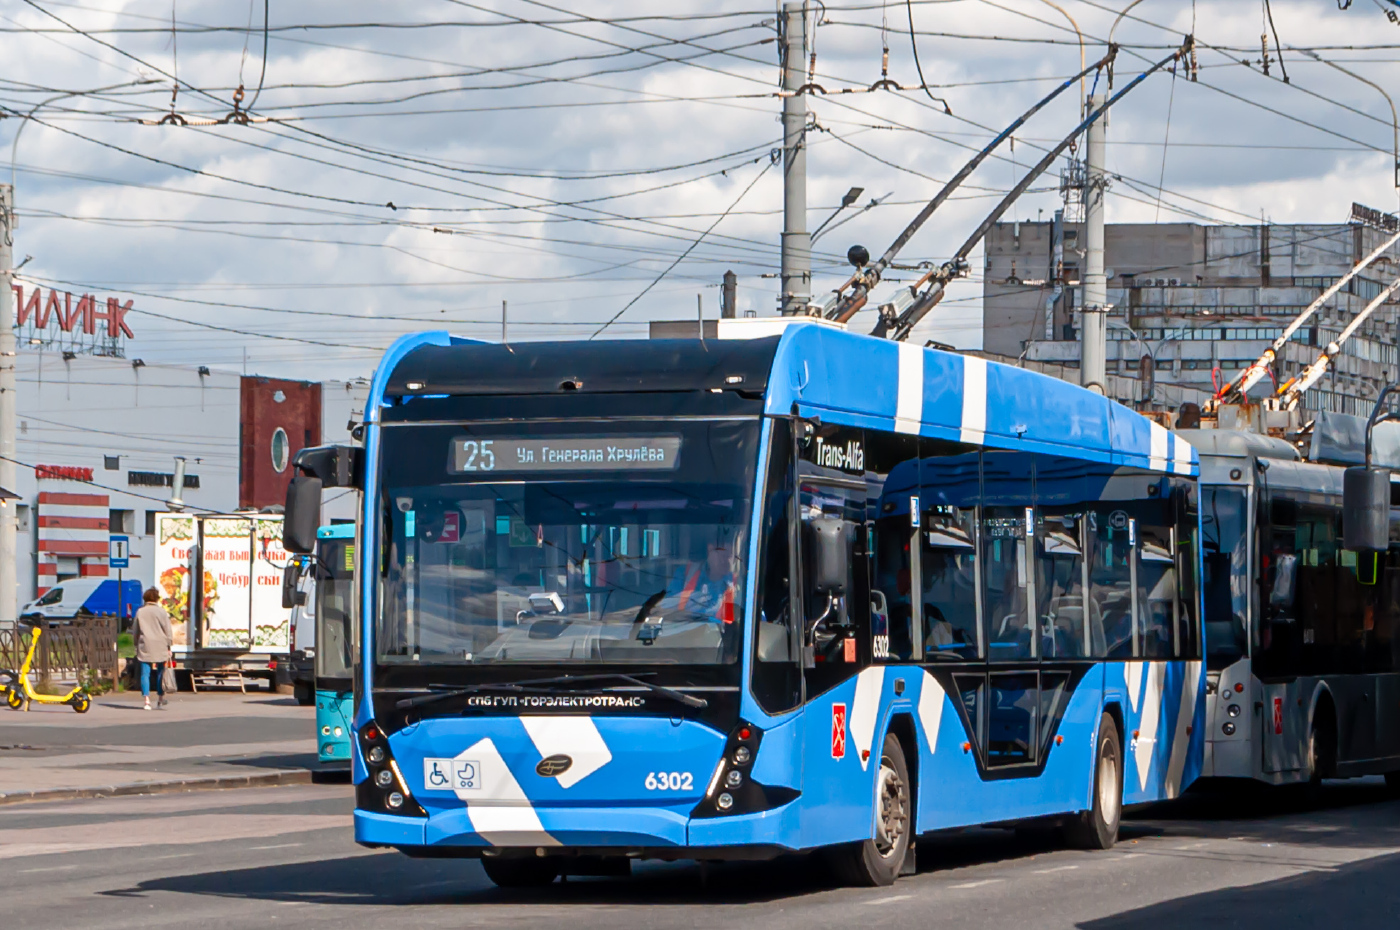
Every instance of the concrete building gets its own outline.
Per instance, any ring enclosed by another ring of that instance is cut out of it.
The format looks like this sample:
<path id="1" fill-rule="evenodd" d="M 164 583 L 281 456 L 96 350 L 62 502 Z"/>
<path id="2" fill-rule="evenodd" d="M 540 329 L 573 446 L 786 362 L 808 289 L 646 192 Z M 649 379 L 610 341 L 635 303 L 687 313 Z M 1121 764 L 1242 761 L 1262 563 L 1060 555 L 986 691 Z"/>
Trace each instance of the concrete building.
<path id="1" fill-rule="evenodd" d="M 294 454 L 305 445 L 350 441 L 349 425 L 362 419 L 367 386 L 364 382 L 303 383 L 187 367 L 143 364 L 138 360 L 29 349 L 23 343 L 17 359 L 18 415 L 19 502 L 19 601 L 22 605 L 65 577 L 107 575 L 108 534 L 125 533 L 131 537 L 132 567 L 126 575 L 150 583 L 156 514 L 168 508 L 176 455 L 187 459 L 184 499 L 190 509 L 227 512 L 282 504 Z M 353 494 L 328 503 L 327 517 L 353 518 Z"/>
<path id="2" fill-rule="evenodd" d="M 1219 226 L 1192 224 L 1110 224 L 1106 230 L 1105 268 L 1109 280 L 1108 371 L 1185 396 L 1207 392 L 1253 362 L 1292 319 L 1363 256 L 1378 247 L 1390 234 L 1358 220 L 1347 224 Z M 1040 363 L 1072 376 L 1079 366 L 1079 308 L 1082 304 L 1083 224 L 1062 224 L 1061 268 L 1055 268 L 1056 226 L 1053 222 L 998 223 L 987 237 L 983 292 L 985 352 Z M 1397 325 L 1400 303 L 1384 303 L 1347 343 L 1328 376 L 1303 398 L 1308 410 L 1367 415 L 1381 386 L 1397 377 Z M 1305 368 L 1371 299 L 1400 274 L 1400 248 L 1393 248 L 1319 311 L 1285 348 L 1276 373 L 1282 382 Z M 1144 401 L 1146 392 L 1140 387 L 1121 401 Z M 1155 405 L 1164 399 L 1154 391 Z"/>

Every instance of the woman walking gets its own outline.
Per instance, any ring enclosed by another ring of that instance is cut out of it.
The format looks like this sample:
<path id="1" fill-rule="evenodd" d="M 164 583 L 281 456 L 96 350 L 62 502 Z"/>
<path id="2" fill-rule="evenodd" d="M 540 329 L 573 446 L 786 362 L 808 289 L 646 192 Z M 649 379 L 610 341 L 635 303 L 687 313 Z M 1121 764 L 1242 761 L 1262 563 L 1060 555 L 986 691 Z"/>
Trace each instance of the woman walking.
<path id="1" fill-rule="evenodd" d="M 152 586 L 143 593 L 144 604 L 135 614 L 136 651 L 145 710 L 151 710 L 150 693 L 152 672 L 154 676 L 159 708 L 167 704 L 164 688 L 163 675 L 166 664 L 171 658 L 171 648 L 173 633 L 170 617 L 159 602 L 160 592 Z"/>

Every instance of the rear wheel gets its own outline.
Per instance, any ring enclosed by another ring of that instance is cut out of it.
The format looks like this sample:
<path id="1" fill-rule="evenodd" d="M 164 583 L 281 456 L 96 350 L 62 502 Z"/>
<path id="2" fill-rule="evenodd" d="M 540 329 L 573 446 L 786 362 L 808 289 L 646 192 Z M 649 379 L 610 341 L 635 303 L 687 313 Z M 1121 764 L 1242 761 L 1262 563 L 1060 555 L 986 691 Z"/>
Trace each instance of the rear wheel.
<path id="1" fill-rule="evenodd" d="M 892 733 L 885 740 L 876 777 L 875 796 L 875 836 L 871 839 L 837 848 L 830 853 L 830 860 L 839 880 L 848 885 L 869 887 L 890 885 L 897 879 L 908 853 L 912 823 L 912 807 L 910 781 L 902 746 Z"/>
<path id="2" fill-rule="evenodd" d="M 16 688 L 8 687 L 5 694 L 6 702 L 11 709 L 16 710 L 21 710 L 25 703 L 23 695 Z"/>
<path id="3" fill-rule="evenodd" d="M 507 858 L 483 857 L 480 862 L 488 878 L 496 885 L 503 888 L 528 888 L 541 887 L 552 883 L 558 877 L 559 869 L 547 859 L 539 858 Z"/>
<path id="4" fill-rule="evenodd" d="M 1100 723 L 1094 771 L 1095 775 L 1092 807 L 1064 826 L 1063 830 L 1066 841 L 1077 849 L 1108 850 L 1116 843 L 1122 813 L 1122 752 L 1116 722 L 1109 714 L 1103 714 Z"/>
<path id="5" fill-rule="evenodd" d="M 315 691 L 312 685 L 306 682 L 295 682 L 293 685 L 293 694 L 296 701 L 299 706 L 312 706 L 315 702 Z"/>
<path id="6" fill-rule="evenodd" d="M 91 700 L 89 696 L 84 693 L 73 698 L 70 703 L 74 710 L 79 714 L 86 713 L 90 708 L 91 704 Z"/>

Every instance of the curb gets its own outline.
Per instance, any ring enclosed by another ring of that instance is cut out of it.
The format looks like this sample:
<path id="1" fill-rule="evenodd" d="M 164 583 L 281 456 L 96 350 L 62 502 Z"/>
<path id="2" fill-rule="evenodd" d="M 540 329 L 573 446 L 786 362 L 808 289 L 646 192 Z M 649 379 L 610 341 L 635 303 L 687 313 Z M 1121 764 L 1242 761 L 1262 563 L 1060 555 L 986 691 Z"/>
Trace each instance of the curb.
<path id="1" fill-rule="evenodd" d="M 86 799 L 163 794 L 211 790 L 308 784 L 312 783 L 312 772 L 308 770 L 283 770 L 265 774 L 237 775 L 196 778 L 96 787 L 42 789 L 0 793 L 0 805 L 61 800 Z"/>

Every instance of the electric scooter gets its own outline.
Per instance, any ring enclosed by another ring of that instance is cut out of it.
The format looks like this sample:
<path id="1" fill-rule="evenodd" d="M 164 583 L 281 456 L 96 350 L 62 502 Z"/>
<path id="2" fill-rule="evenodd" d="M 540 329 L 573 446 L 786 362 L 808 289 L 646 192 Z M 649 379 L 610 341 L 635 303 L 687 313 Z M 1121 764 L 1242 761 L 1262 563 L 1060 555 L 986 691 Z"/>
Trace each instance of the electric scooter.
<path id="1" fill-rule="evenodd" d="M 43 704 L 67 704 L 79 713 L 86 713 L 91 705 L 91 698 L 80 684 L 65 695 L 51 695 L 38 692 L 29 684 L 29 673 L 42 630 L 41 626 L 35 626 L 32 632 L 31 641 L 24 661 L 18 672 L 11 675 L 12 681 L 4 686 L 6 703 L 14 710 L 27 710 L 31 703 L 36 702 Z"/>

